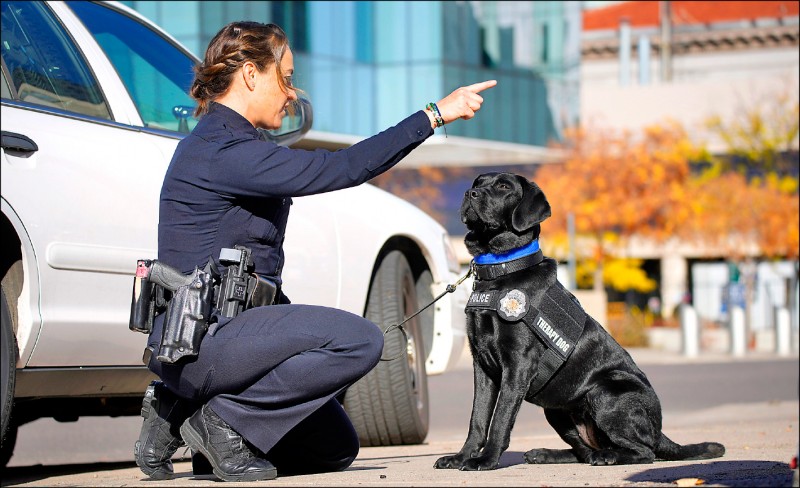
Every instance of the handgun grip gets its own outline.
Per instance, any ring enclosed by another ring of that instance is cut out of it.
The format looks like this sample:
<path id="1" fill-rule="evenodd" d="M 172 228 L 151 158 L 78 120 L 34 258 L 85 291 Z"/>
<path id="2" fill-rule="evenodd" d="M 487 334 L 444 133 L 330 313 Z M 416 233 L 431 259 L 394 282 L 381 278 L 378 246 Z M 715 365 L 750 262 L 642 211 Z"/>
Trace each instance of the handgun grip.
<path id="1" fill-rule="evenodd" d="M 192 281 L 193 275 L 185 275 L 176 269 L 159 261 L 154 260 L 150 267 L 149 280 L 171 291 L 176 291 L 179 287 L 189 285 Z"/>

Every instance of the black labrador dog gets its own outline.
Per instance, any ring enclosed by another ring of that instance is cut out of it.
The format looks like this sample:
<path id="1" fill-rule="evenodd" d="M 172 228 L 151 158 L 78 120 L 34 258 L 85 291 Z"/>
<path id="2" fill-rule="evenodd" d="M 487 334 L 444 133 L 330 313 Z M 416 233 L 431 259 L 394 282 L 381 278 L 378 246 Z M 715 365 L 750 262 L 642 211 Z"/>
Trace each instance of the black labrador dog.
<path id="1" fill-rule="evenodd" d="M 459 453 L 437 459 L 434 467 L 467 470 L 497 469 L 500 456 L 508 447 L 513 424 L 523 400 L 541 406 L 549 423 L 572 449 L 532 449 L 523 456 L 527 464 L 580 463 L 595 465 L 650 463 L 656 460 L 708 459 L 723 456 L 725 447 L 717 443 L 678 445 L 662 434 L 661 404 L 648 380 L 629 355 L 556 279 L 557 261 L 543 256 L 538 247 L 540 223 L 551 215 L 550 206 L 541 188 L 523 177 L 507 173 L 491 173 L 478 176 L 463 198 L 461 217 L 468 230 L 464 243 L 473 256 L 474 290 L 467 304 L 467 333 L 474 364 L 474 400 L 467 439 Z"/>

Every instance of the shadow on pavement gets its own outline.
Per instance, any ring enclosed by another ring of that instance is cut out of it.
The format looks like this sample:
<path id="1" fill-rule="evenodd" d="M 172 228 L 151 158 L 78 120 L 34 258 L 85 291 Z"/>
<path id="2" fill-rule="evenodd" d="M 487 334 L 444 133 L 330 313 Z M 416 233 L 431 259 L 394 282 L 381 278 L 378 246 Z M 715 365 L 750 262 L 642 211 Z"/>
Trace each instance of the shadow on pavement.
<path id="1" fill-rule="evenodd" d="M 515 465 L 526 464 L 524 457 L 524 452 L 520 451 L 506 451 L 501 455 L 498 468 L 503 468 Z"/>
<path id="2" fill-rule="evenodd" d="M 775 487 L 786 486 L 792 486 L 792 472 L 787 463 L 767 461 L 719 461 L 706 463 L 663 467 L 650 469 L 628 476 L 625 480 L 635 482 L 672 483 L 683 478 L 700 478 L 706 485 L 710 484 L 734 487 L 757 486 L 771 486 Z"/>
<path id="3" fill-rule="evenodd" d="M 112 462 L 84 464 L 44 465 L 39 464 L 30 466 L 6 467 L 3 470 L 3 477 L 2 486 L 9 486 L 43 480 L 55 476 L 86 473 L 111 471 L 121 469 L 127 469 L 136 466 L 135 462 L 131 461 L 127 462 Z"/>
<path id="4" fill-rule="evenodd" d="M 440 453 L 410 454 L 404 454 L 406 453 L 391 456 L 375 457 L 358 457 L 356 462 L 369 461 L 374 461 L 396 459 L 406 459 L 419 458 L 430 457 L 436 459 L 439 457 L 447 455 L 455 454 L 455 452 L 442 452 Z"/>

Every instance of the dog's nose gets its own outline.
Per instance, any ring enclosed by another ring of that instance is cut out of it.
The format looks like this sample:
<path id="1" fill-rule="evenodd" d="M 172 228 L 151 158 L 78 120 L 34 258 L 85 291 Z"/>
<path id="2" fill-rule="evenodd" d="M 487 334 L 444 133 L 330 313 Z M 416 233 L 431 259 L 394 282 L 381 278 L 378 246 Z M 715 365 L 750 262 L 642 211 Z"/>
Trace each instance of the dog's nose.
<path id="1" fill-rule="evenodd" d="M 471 190 L 469 193 L 470 197 L 472 198 L 476 198 L 479 196 L 479 192 L 476 190 Z"/>

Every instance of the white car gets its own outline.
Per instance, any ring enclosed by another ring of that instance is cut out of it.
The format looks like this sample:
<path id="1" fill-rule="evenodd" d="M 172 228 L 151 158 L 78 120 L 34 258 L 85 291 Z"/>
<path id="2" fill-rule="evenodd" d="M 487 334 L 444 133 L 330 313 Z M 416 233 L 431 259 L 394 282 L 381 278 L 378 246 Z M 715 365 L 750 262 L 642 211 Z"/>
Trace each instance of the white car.
<path id="1" fill-rule="evenodd" d="M 128 330 L 133 275 L 137 259 L 156 257 L 159 192 L 163 177 L 177 142 L 194 127 L 193 102 L 187 93 L 196 59 L 172 37 L 128 7 L 118 3 L 2 1 L 2 198 L 0 271 L 2 291 L 2 465 L 11 457 L 17 426 L 44 416 L 67 421 L 85 415 L 137 415 L 145 388 L 154 377 L 141 363 L 146 336 Z M 458 279 L 459 268 L 444 228 L 416 207 L 368 184 L 351 189 L 295 199 L 286 238 L 285 289 L 292 302 L 325 305 L 361 314 L 385 328 L 430 302 Z M 406 325 L 408 341 L 397 330 L 386 335 L 385 357 L 401 357 L 384 362 L 347 392 L 343 400 L 365 446 L 422 443 L 428 431 L 427 374 L 443 373 L 456 363 L 464 345 L 464 308 L 467 293 L 461 286 Z M 305 102 L 296 116 L 279 131 L 261 134 L 285 145 L 297 140 L 310 129 L 311 107 Z"/>

